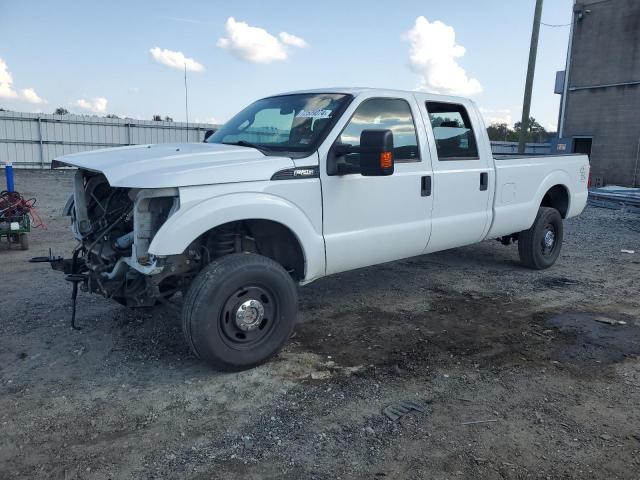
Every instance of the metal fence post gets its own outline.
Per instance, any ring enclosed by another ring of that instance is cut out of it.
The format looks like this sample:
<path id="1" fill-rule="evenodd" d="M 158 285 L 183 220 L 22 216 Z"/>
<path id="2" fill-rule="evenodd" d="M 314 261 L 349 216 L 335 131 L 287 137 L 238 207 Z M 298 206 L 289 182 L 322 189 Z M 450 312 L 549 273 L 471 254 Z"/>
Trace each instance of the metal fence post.
<path id="1" fill-rule="evenodd" d="M 45 160 L 44 159 L 43 141 L 42 128 L 42 124 L 41 120 L 42 120 L 40 116 L 37 117 L 38 129 L 39 153 L 40 153 L 40 165 L 41 169 L 44 169 Z"/>

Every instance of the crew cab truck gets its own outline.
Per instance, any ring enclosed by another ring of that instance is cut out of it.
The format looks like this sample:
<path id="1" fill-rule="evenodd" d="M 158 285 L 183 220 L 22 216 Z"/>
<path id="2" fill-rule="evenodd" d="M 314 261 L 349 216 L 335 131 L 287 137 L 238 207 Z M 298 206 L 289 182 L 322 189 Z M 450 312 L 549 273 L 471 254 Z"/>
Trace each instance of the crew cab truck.
<path id="1" fill-rule="evenodd" d="M 52 166 L 76 166 L 74 192 L 65 209 L 72 219 L 71 230 L 79 243 L 71 259 L 52 262 L 54 268 L 65 271 L 82 290 L 101 294 L 130 307 L 153 306 L 181 290 L 184 295 L 182 314 L 184 335 L 194 354 L 219 370 L 241 370 L 260 364 L 277 352 L 292 334 L 297 313 L 297 287 L 327 275 L 493 239 L 516 243 L 523 266 L 540 270 L 555 264 L 563 242 L 563 220 L 580 214 L 587 202 L 588 157 L 580 155 L 544 156 L 493 156 L 481 115 L 473 102 L 463 98 L 414 92 L 361 88 L 337 88 L 287 93 L 258 100 L 237 114 L 203 143 L 144 145 L 100 150 L 59 157 Z"/>

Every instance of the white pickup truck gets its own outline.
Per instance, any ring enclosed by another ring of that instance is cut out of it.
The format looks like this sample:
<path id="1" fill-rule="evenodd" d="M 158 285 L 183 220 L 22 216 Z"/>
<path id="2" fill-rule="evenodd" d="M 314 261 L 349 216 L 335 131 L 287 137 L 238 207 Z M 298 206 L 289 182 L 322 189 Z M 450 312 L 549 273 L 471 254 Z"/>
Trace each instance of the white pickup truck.
<path id="1" fill-rule="evenodd" d="M 131 307 L 155 305 L 180 290 L 184 295 L 182 318 L 185 338 L 196 355 L 218 369 L 239 370 L 255 366 L 272 356 L 291 336 L 297 313 L 297 287 L 326 275 L 494 239 L 517 243 L 521 261 L 527 268 L 549 268 L 559 256 L 563 235 L 563 219 L 579 215 L 587 202 L 588 157 L 582 155 L 494 157 L 479 110 L 467 99 L 413 92 L 362 88 L 338 88 L 287 93 L 258 100 L 237 114 L 203 143 L 143 145 L 86 152 L 57 158 L 52 166 L 78 166 L 73 195 L 66 208 L 72 219 L 72 230 L 79 243 L 70 260 L 50 259 L 53 268 L 65 271 L 76 289 L 98 293 Z"/>

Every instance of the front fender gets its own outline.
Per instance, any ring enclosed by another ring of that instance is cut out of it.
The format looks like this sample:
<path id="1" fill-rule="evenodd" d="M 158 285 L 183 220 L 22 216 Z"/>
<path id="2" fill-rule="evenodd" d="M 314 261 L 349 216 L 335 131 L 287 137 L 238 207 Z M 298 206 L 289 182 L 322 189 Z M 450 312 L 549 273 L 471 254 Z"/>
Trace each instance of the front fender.
<path id="1" fill-rule="evenodd" d="M 229 222 L 253 219 L 271 220 L 280 223 L 291 230 L 300 243 L 305 261 L 305 273 L 304 284 L 325 274 L 325 256 L 323 236 L 315 230 L 311 221 L 303 211 L 294 204 L 281 197 L 271 194 L 253 192 L 251 193 L 234 193 L 219 195 L 191 205 L 184 210 L 180 209 L 166 221 L 156 234 L 149 248 L 149 253 L 158 256 L 176 255 L 183 253 L 187 246 L 204 233 L 218 226 Z"/>

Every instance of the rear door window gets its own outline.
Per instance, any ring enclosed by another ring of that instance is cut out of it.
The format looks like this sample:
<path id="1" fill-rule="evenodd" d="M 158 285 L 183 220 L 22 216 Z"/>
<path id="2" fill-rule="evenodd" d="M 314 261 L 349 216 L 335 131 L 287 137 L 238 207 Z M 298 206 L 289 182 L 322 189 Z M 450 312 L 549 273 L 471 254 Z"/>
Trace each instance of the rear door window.
<path id="1" fill-rule="evenodd" d="M 473 160 L 479 158 L 477 144 L 472 125 L 468 114 L 464 106 L 457 104 L 438 102 L 426 102 L 426 106 L 436 142 L 436 146 L 439 160 Z"/>

